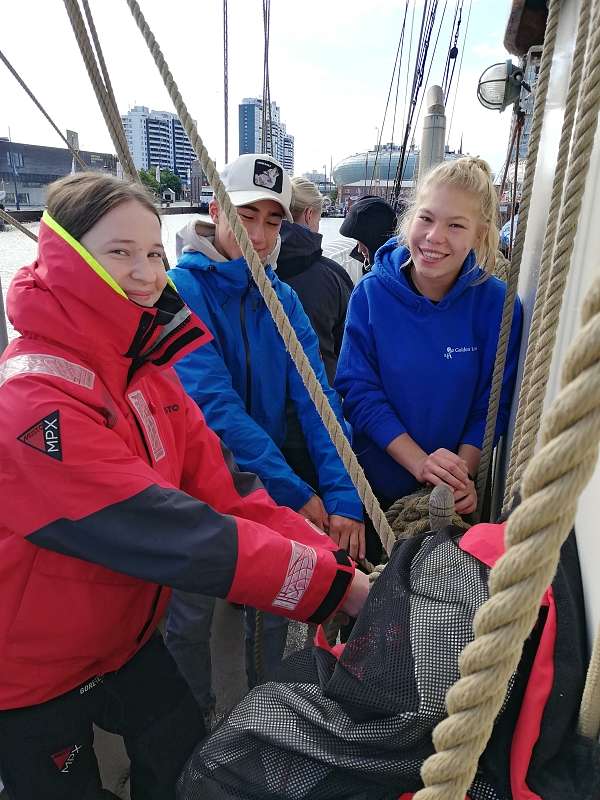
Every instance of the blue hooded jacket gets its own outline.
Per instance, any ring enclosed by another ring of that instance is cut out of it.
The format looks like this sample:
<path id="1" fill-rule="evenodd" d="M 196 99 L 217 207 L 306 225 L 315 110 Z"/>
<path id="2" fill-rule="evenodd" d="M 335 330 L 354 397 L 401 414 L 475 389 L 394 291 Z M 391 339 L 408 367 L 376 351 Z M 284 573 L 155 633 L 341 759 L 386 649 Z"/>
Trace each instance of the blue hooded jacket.
<path id="1" fill-rule="evenodd" d="M 328 513 L 363 520 L 362 504 L 290 357 L 243 258 L 231 261 L 218 261 L 200 252 L 183 252 L 176 268 L 169 272 L 182 298 L 214 334 L 214 341 L 194 351 L 178 362 L 177 371 L 186 390 L 201 408 L 210 426 L 231 450 L 241 470 L 258 474 L 276 503 L 299 510 L 317 490 Z M 295 292 L 277 278 L 270 266 L 266 271 L 326 394 L 340 421 L 344 425 L 339 397 L 329 386 L 320 355 L 317 338 Z M 289 397 L 294 404 L 320 484 L 313 490 L 291 470 L 280 451 L 286 435 L 285 403 Z"/>
<path id="2" fill-rule="evenodd" d="M 494 276 L 478 283 L 484 272 L 476 265 L 473 251 L 469 254 L 453 287 L 438 304 L 414 291 L 407 281 L 404 268 L 411 254 L 393 238 L 378 251 L 374 267 L 355 288 L 351 298 L 335 384 L 343 399 L 344 412 L 353 429 L 353 447 L 375 491 L 385 498 L 396 499 L 412 492 L 419 486 L 417 480 L 385 452 L 385 448 L 399 435 L 407 432 L 427 454 L 443 447 L 456 453 L 462 443 L 482 447 L 489 395 L 506 286 Z M 517 367 L 522 323 L 522 310 L 518 297 L 515 306 L 496 428 L 496 439 L 506 431 Z"/>

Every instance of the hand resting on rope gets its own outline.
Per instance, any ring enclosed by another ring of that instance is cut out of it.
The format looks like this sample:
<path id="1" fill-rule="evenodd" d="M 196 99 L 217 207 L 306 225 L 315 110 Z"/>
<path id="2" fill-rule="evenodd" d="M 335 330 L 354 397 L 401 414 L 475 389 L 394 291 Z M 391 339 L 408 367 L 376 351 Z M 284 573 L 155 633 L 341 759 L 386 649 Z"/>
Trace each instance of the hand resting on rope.
<path id="1" fill-rule="evenodd" d="M 467 489 L 469 478 L 468 467 L 466 461 L 456 454 L 444 448 L 439 449 L 421 459 L 414 474 L 421 483 L 426 483 L 437 485 L 442 482 L 448 484 L 452 488 L 459 491 Z"/>
<path id="2" fill-rule="evenodd" d="M 455 510 L 459 515 L 471 514 L 470 513 L 474 512 L 477 506 L 477 494 L 475 485 L 473 480 L 469 479 L 466 490 L 454 490 Z"/>
<path id="3" fill-rule="evenodd" d="M 428 455 L 412 438 L 409 434 L 403 433 L 392 440 L 386 448 L 387 453 L 402 466 L 415 476 L 420 483 L 435 485 L 445 483 L 455 490 L 462 491 L 468 489 L 469 473 L 469 468 L 466 460 L 452 451 L 441 447 Z"/>

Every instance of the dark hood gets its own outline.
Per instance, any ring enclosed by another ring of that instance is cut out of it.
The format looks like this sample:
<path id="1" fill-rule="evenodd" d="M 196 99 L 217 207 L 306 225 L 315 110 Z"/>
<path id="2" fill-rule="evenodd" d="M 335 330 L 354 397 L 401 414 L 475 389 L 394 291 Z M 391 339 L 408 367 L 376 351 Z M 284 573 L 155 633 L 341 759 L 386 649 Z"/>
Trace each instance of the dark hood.
<path id="1" fill-rule="evenodd" d="M 318 259 L 322 256 L 322 235 L 311 231 L 304 226 L 284 220 L 281 226 L 281 247 L 277 262 L 277 274 L 281 279 L 286 280 L 295 276 L 305 271 Z"/>

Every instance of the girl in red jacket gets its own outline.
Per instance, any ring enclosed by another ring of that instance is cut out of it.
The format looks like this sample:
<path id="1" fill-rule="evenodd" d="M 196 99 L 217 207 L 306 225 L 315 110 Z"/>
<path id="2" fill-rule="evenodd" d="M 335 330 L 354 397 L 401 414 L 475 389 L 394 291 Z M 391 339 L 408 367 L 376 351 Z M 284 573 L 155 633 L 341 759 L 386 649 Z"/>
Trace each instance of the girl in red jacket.
<path id="1" fill-rule="evenodd" d="M 209 332 L 183 303 L 165 274 L 159 214 L 142 188 L 102 174 L 79 173 L 52 184 L 40 229 L 38 260 L 18 272 L 8 292 L 8 317 L 21 336 L 11 343 L 0 360 L 0 488 L 0 772 L 11 800 L 78 800 L 104 797 L 93 751 L 92 722 L 123 735 L 131 763 L 131 798 L 158 800 L 174 798 L 174 780 L 204 730 L 201 714 L 155 630 L 167 605 L 171 587 L 218 596 L 300 620 L 321 621 L 339 607 L 355 615 L 367 596 L 366 579 L 335 544 L 298 514 L 274 504 L 254 475 L 239 472 L 222 443 L 207 427 L 197 405 L 187 398 L 171 366 L 178 358 L 211 339 Z"/>

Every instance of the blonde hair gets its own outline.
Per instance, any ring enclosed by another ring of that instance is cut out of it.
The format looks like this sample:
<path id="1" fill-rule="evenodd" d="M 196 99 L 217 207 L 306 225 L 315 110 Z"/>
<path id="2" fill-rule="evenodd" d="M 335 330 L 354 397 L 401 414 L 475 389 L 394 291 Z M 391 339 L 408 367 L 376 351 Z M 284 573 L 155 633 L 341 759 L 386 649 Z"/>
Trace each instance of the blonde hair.
<path id="1" fill-rule="evenodd" d="M 160 225 L 160 216 L 149 194 L 141 184 L 120 179 L 112 175 L 89 171 L 69 175 L 50 184 L 47 195 L 47 210 L 51 217 L 78 241 L 107 213 L 124 202 L 134 200 L 156 215 Z"/>
<path id="2" fill-rule="evenodd" d="M 290 211 L 295 221 L 299 218 L 302 213 L 308 208 L 312 208 L 319 213 L 322 211 L 323 199 L 316 185 L 311 181 L 303 177 L 295 177 L 291 179 L 292 189 L 292 199 L 290 205 Z"/>
<path id="3" fill-rule="evenodd" d="M 498 196 L 492 181 L 492 172 L 487 162 L 479 157 L 464 157 L 455 160 L 443 162 L 426 174 L 417 187 L 415 195 L 399 224 L 397 233 L 407 241 L 409 231 L 423 197 L 431 189 L 440 185 L 450 185 L 473 195 L 479 200 L 480 223 L 485 229 L 478 245 L 474 248 L 477 263 L 487 273 L 491 275 L 494 271 L 499 238 L 498 226 L 500 217 Z"/>

